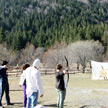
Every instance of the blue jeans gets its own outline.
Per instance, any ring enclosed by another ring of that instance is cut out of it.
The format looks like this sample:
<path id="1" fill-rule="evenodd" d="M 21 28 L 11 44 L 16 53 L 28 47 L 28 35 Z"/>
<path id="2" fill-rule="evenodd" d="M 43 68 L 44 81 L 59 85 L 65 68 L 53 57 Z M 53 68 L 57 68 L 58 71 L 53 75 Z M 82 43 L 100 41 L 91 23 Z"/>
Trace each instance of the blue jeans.
<path id="1" fill-rule="evenodd" d="M 38 96 L 38 92 L 34 92 L 30 97 L 27 97 L 27 108 L 34 108 L 37 104 Z"/>

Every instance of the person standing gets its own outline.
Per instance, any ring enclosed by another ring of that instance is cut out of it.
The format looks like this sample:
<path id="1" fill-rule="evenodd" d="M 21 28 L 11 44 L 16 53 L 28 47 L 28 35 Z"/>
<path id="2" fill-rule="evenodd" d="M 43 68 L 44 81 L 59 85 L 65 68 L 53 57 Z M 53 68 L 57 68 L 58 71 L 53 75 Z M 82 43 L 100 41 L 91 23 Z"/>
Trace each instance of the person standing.
<path id="1" fill-rule="evenodd" d="M 0 71 L 2 80 L 2 92 L 0 100 L 0 105 L 2 108 L 2 105 L 1 101 L 4 93 L 5 91 L 5 97 L 7 106 L 8 105 L 12 105 L 14 104 L 10 102 L 9 89 L 9 85 L 6 71 L 7 71 L 8 68 L 2 68 Z M 5 66 L 3 67 L 7 66 L 8 67 L 8 62 L 7 61 L 3 61 L 2 66 Z"/>
<path id="2" fill-rule="evenodd" d="M 64 71 L 62 66 L 63 65 L 59 64 L 56 66 L 56 70 L 57 69 L 55 73 L 56 84 L 55 87 L 56 85 L 57 97 L 57 107 L 59 108 L 63 108 L 65 98 L 66 94 L 66 84 L 65 77 L 66 71 Z"/>
<path id="3" fill-rule="evenodd" d="M 37 104 L 38 96 L 38 92 L 40 92 L 40 97 L 43 97 L 44 93 L 43 95 L 43 88 L 41 78 L 39 67 L 40 67 L 40 61 L 41 60 L 37 59 L 33 62 L 33 66 L 28 68 L 22 73 L 21 78 L 19 84 L 21 86 L 26 78 L 26 82 L 27 88 L 26 87 L 27 101 L 27 108 L 34 108 Z"/>
<path id="4" fill-rule="evenodd" d="M 24 108 L 26 108 L 27 99 L 26 90 L 26 79 L 25 79 L 22 86 L 23 92 L 24 93 L 23 104 Z M 31 66 L 28 64 L 24 64 L 21 66 L 21 70 L 23 71 L 27 69 L 27 68 Z M 22 73 L 23 73 L 24 72 L 22 72 Z"/>
<path id="5" fill-rule="evenodd" d="M 1 101 L 2 92 L 2 82 L 3 80 L 2 76 L 2 72 L 0 71 L 0 99 Z M 7 68 L 7 66 L 5 64 L 4 66 L 0 66 L 0 70 L 3 69 L 3 68 Z M 2 108 L 1 102 L 0 100 L 0 108 Z"/>

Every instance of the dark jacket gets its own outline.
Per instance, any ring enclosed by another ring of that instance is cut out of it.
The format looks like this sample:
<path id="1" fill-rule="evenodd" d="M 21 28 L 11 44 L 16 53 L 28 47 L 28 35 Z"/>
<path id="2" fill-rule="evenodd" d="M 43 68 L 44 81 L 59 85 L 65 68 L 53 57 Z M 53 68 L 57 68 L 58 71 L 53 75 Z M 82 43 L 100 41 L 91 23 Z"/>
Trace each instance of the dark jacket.
<path id="1" fill-rule="evenodd" d="M 65 90 L 64 77 L 64 73 L 62 72 L 55 72 L 56 84 L 56 88 L 60 90 Z"/>
<path id="2" fill-rule="evenodd" d="M 3 81 L 3 85 L 4 84 L 8 83 L 7 73 L 6 75 L 7 68 L 4 68 L 0 70 L 0 79 L 1 77 Z"/>

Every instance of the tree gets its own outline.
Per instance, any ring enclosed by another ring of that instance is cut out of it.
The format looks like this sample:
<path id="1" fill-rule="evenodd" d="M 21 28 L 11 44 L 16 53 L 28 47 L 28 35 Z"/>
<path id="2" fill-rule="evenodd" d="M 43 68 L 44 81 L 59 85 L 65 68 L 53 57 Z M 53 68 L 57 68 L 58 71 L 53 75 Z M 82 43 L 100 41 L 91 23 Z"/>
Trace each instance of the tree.
<path id="1" fill-rule="evenodd" d="M 7 49 L 6 44 L 0 44 L 0 63 L 4 60 L 6 60 L 10 63 L 8 64 L 12 64 L 12 62 L 16 60 L 16 56 L 15 52 L 14 52 L 9 49 Z"/>
<path id="2" fill-rule="evenodd" d="M 102 35 L 102 40 L 104 47 L 105 45 L 106 55 L 108 52 L 108 31 L 105 31 L 103 37 Z"/>
<path id="3" fill-rule="evenodd" d="M 76 63 L 80 63 L 82 67 L 83 73 L 85 73 L 86 63 L 91 61 L 92 60 L 102 61 L 103 59 L 104 48 L 100 42 L 98 41 L 90 40 L 92 41 L 80 41 L 73 43 L 68 46 L 69 55 L 69 59 L 72 59 L 70 60 Z"/>
<path id="4" fill-rule="evenodd" d="M 57 64 L 61 63 L 62 64 L 65 66 L 66 62 L 65 64 L 65 60 L 64 57 L 66 53 L 64 50 L 66 46 L 66 44 L 65 43 L 61 43 L 57 42 L 51 47 L 49 48 L 51 49 L 49 49 L 44 53 L 43 58 L 44 59 L 42 59 L 44 64 L 46 67 L 55 68 Z"/>
<path id="5" fill-rule="evenodd" d="M 20 63 L 20 64 L 27 63 L 27 62 L 31 64 L 36 58 L 37 58 L 41 59 L 45 49 L 42 47 L 38 47 L 40 48 L 35 49 L 34 45 L 33 45 L 29 43 L 28 42 L 25 48 L 21 50 L 19 59 Z"/>
<path id="6" fill-rule="evenodd" d="M 0 43 L 3 43 L 4 39 L 5 41 L 5 37 L 2 26 L 0 29 Z"/>

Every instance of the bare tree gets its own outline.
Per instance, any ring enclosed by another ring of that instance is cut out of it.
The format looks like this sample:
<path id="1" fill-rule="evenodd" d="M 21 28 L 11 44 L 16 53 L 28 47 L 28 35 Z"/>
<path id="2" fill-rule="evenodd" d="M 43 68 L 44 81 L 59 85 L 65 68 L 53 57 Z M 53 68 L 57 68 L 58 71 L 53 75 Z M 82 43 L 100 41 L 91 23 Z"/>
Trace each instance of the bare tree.
<path id="1" fill-rule="evenodd" d="M 43 61 L 46 66 L 53 68 L 59 63 L 62 63 L 63 55 L 62 54 L 62 50 L 54 49 L 56 50 L 53 49 L 52 51 L 51 49 L 49 50 L 44 54 Z"/>
<path id="2" fill-rule="evenodd" d="M 100 42 L 99 41 L 95 41 L 91 40 L 92 41 L 80 41 L 70 44 L 67 49 L 68 49 L 69 53 L 69 56 L 68 56 L 71 61 L 78 63 L 80 63 L 82 67 L 83 73 L 85 73 L 86 63 L 91 61 L 92 60 L 96 60 L 100 61 L 101 60 L 102 62 L 103 56 L 104 48 Z"/>
<path id="3" fill-rule="evenodd" d="M 30 64 L 37 58 L 41 59 L 45 49 L 42 47 L 38 47 L 40 48 L 35 49 L 34 45 L 33 45 L 29 43 L 28 42 L 25 48 L 21 50 L 20 55 L 20 59 L 19 57 L 20 64 L 26 63 L 30 63 Z"/>
<path id="4" fill-rule="evenodd" d="M 16 60 L 16 56 L 17 57 L 15 52 L 10 50 L 11 49 L 7 49 L 6 44 L 0 44 L 0 65 L 4 59 L 5 60 L 9 62 L 9 64 L 11 64 Z"/>
<path id="5" fill-rule="evenodd" d="M 57 43 L 59 42 L 55 43 L 55 45 L 51 47 L 51 48 L 46 51 L 43 57 L 43 60 L 44 66 L 52 68 L 55 68 L 58 63 L 60 63 L 64 64 L 64 57 L 66 53 L 64 50 L 65 44 L 66 43 Z"/>

